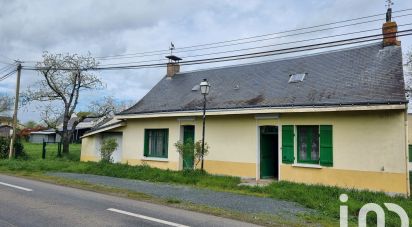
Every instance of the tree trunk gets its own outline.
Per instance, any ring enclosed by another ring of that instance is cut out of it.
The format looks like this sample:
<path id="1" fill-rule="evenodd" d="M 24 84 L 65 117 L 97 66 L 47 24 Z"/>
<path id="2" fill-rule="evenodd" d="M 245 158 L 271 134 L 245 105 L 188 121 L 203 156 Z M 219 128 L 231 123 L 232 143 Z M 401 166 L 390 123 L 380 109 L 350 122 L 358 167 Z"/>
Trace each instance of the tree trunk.
<path id="1" fill-rule="evenodd" d="M 68 128 L 68 123 L 70 119 L 69 117 L 65 116 L 64 117 L 63 121 L 62 136 L 61 140 L 62 144 L 62 150 L 63 154 L 67 154 L 69 153 L 70 135 Z"/>
<path id="2" fill-rule="evenodd" d="M 68 133 L 69 132 L 64 132 L 62 135 L 61 141 L 62 143 L 62 150 L 63 154 L 68 154 L 69 152 L 70 137 Z"/>

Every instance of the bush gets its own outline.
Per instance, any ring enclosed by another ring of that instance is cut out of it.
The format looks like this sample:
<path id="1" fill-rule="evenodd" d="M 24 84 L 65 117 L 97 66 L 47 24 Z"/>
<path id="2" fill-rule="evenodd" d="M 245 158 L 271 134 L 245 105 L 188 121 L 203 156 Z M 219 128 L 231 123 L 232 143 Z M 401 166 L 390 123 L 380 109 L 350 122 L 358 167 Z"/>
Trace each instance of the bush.
<path id="1" fill-rule="evenodd" d="M 8 158 L 9 148 L 9 142 L 10 144 L 9 140 L 3 137 L 0 137 L 0 159 L 3 159 Z"/>
<path id="2" fill-rule="evenodd" d="M 197 167 L 202 158 L 202 141 L 200 140 L 195 143 L 191 140 L 189 139 L 184 142 L 180 141 L 177 142 L 173 145 L 175 146 L 177 151 L 181 156 L 182 157 L 193 156 L 194 164 L 195 167 Z M 210 147 L 205 141 L 204 148 L 204 157 L 208 155 Z M 185 162 L 185 159 L 183 159 L 183 162 Z"/>
<path id="3" fill-rule="evenodd" d="M 4 159 L 8 158 L 9 154 L 9 148 L 10 150 L 9 144 L 10 146 L 10 141 L 8 138 L 0 137 L 0 159 Z M 15 153 L 15 157 L 18 158 L 24 158 L 27 156 L 25 152 L 24 151 L 24 147 L 20 140 L 16 140 L 15 144 L 14 142 Z"/>
<path id="4" fill-rule="evenodd" d="M 116 139 L 114 138 L 108 138 L 103 140 L 100 150 L 101 154 L 101 162 L 113 162 L 112 155 L 115 150 L 116 150 L 118 145 Z"/>

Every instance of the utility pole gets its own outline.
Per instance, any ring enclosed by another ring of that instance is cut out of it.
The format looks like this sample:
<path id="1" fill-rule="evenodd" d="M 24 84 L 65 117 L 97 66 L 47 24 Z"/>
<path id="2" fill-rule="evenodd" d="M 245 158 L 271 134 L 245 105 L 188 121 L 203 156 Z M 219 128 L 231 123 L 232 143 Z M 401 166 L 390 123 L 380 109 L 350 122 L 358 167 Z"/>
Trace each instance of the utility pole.
<path id="1" fill-rule="evenodd" d="M 16 90 L 14 106 L 13 123 L 13 130 L 11 142 L 10 141 L 9 159 L 13 158 L 15 155 L 14 144 L 16 140 L 17 122 L 18 107 L 19 99 L 20 82 L 21 72 L 22 66 L 20 62 L 18 62 L 17 69 L 16 89 Z"/>

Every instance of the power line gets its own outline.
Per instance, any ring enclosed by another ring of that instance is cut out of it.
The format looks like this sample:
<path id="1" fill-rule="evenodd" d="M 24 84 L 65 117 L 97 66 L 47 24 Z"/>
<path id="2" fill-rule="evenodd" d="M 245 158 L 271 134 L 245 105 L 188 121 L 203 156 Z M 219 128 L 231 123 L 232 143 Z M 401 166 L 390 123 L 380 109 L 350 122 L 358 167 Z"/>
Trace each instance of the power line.
<path id="1" fill-rule="evenodd" d="M 308 39 L 301 40 L 282 43 L 267 45 L 255 47 L 245 48 L 232 50 L 216 52 L 201 54 L 185 56 L 181 57 L 184 59 L 203 56 L 214 55 L 220 54 L 237 52 L 241 51 L 258 49 L 270 47 L 279 46 L 288 44 L 292 44 L 305 42 L 318 40 L 337 37 L 356 34 L 368 32 L 373 31 L 382 30 L 380 29 L 367 29 L 369 30 L 365 30 L 359 31 L 346 33 L 334 35 Z M 114 63 L 99 65 L 102 66 L 118 65 L 133 64 L 151 62 L 167 61 L 165 60 L 167 59 L 152 59 L 154 60 L 149 60 L 133 62 Z M 407 26 L 412 25 L 412 23 L 408 23 L 408 24 L 399 25 L 398 27 Z"/>
<path id="2" fill-rule="evenodd" d="M 375 34 L 377 35 L 372 35 L 341 40 L 327 42 L 294 47 L 273 50 L 243 54 L 210 58 L 193 60 L 189 61 L 183 61 L 179 63 L 182 65 L 189 65 L 211 63 L 230 61 L 264 57 L 275 55 L 285 54 L 313 50 L 335 47 L 354 44 L 374 41 L 378 40 L 382 40 L 382 34 Z M 157 64 L 135 65 L 122 66 L 102 67 L 83 69 L 81 70 L 114 70 L 127 69 L 150 68 L 164 67 L 168 64 L 162 63 Z M 401 36 L 405 36 L 412 35 L 412 28 L 407 30 L 399 31 L 397 36 L 394 32 L 392 37 Z M 29 70 L 37 70 L 48 69 L 44 67 L 24 67 L 24 69 Z M 54 70 L 72 70 L 74 69 L 68 68 L 54 68 Z"/>
<path id="3" fill-rule="evenodd" d="M 309 48 L 325 46 L 321 48 L 325 48 L 332 47 L 330 45 L 336 46 L 349 45 L 345 42 L 351 42 L 349 44 L 353 44 L 361 42 L 366 42 L 378 40 L 382 40 L 381 39 L 382 34 L 372 35 L 366 36 L 347 39 L 341 40 L 322 43 L 313 44 L 302 46 L 286 48 L 259 52 L 236 55 L 227 56 L 210 58 L 206 59 L 200 59 L 188 61 L 183 61 L 179 63 L 182 65 L 194 64 L 204 62 L 211 63 L 216 62 L 223 61 L 226 59 L 232 60 L 234 58 L 238 58 L 233 60 L 239 60 L 241 56 L 243 60 L 244 59 L 258 57 L 262 57 L 269 56 L 274 53 L 287 51 L 294 50 L 305 49 L 305 52 Z M 132 66 L 106 67 L 96 68 L 97 70 L 104 69 L 115 69 L 124 67 L 128 67 L 133 68 L 143 66 L 166 66 L 166 64 L 162 64 L 142 65 Z M 400 31 L 398 32 L 399 36 L 412 35 L 410 34 L 403 34 L 401 33 L 412 32 L 412 28 L 408 30 Z M 332 45 L 337 43 L 338 45 Z M 208 62 L 212 60 L 214 62 Z M 397 34 L 392 34 L 395 36 Z M 356 41 L 352 43 L 351 41 Z"/>
<path id="4" fill-rule="evenodd" d="M 0 77 L 0 81 L 2 81 L 6 79 L 12 75 L 12 74 L 18 70 L 15 69 L 6 74 Z"/>
<path id="5" fill-rule="evenodd" d="M 295 29 L 278 32 L 261 35 L 254 36 L 242 38 L 223 41 L 203 44 L 201 44 L 177 48 L 176 53 L 183 52 L 178 50 L 191 49 L 189 48 L 207 46 L 213 45 L 233 42 L 252 39 L 281 34 L 297 31 L 300 31 L 315 28 L 336 24 L 342 23 L 359 20 L 383 15 L 385 14 L 377 14 L 373 15 L 356 18 L 324 24 L 313 26 Z M 145 56 L 150 56 L 146 54 L 154 53 L 161 54 L 169 53 L 169 50 L 158 50 L 154 51 L 151 51 L 136 53 L 117 55 L 95 57 L 98 59 L 105 59 L 130 56 L 140 55 Z M 364 22 L 360 22 L 353 24 L 344 25 L 343 27 L 348 26 L 365 23 L 369 23 L 382 20 L 380 19 L 373 20 Z M 408 11 L 412 10 L 412 8 L 406 9 L 392 12 L 396 13 Z M 392 18 L 407 16 L 412 15 L 412 14 L 404 14 L 406 15 L 395 16 Z M 333 29 L 336 27 L 331 28 L 329 29 Z M 187 52 L 188 50 L 184 51 Z M 298 33 L 301 34 L 303 33 Z"/>

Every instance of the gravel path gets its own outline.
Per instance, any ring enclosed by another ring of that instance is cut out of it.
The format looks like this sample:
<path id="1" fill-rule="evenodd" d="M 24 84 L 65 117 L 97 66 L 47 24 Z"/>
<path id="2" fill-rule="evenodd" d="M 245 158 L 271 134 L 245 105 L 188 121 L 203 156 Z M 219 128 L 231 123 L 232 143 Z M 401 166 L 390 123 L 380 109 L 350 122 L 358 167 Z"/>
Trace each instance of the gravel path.
<path id="1" fill-rule="evenodd" d="M 164 183 L 155 183 L 143 181 L 126 179 L 111 177 L 86 174 L 64 173 L 59 172 L 57 173 L 48 173 L 48 175 L 72 179 L 84 181 L 90 183 L 97 184 L 139 192 L 167 199 L 175 199 L 190 202 L 196 204 L 200 204 L 220 208 L 249 213 L 265 213 L 283 217 L 284 218 L 295 219 L 297 214 L 301 214 L 311 212 L 311 210 L 303 207 L 296 203 L 269 198 L 257 197 L 225 192 L 220 192 L 204 189 L 192 188 L 194 187 L 168 184 Z"/>

